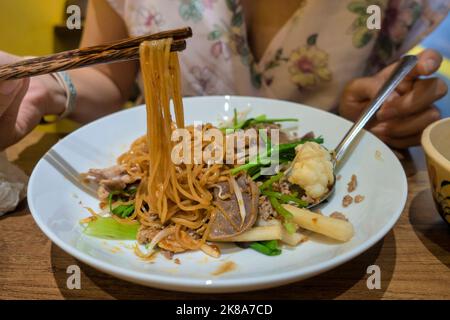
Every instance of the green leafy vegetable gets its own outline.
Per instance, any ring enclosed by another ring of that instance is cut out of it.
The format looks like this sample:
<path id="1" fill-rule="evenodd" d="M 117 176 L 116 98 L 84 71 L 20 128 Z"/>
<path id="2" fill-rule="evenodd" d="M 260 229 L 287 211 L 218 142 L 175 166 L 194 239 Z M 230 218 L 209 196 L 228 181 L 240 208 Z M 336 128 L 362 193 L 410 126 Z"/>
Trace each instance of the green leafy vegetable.
<path id="1" fill-rule="evenodd" d="M 97 218 L 87 223 L 84 233 L 88 235 L 100 238 L 112 239 L 117 240 L 136 240 L 137 235 L 138 231 L 140 225 L 138 223 L 128 224 L 124 224 L 117 221 L 113 218 L 95 217 Z"/>
<path id="2" fill-rule="evenodd" d="M 293 216 L 292 213 L 287 210 L 283 207 L 282 207 L 277 198 L 273 196 L 269 196 L 269 200 L 273 208 L 284 218 L 284 222 L 283 225 L 289 234 L 292 234 L 296 232 L 296 226 L 292 221 Z"/>
<path id="3" fill-rule="evenodd" d="M 255 242 L 251 244 L 250 243 L 250 248 L 263 254 L 270 256 L 276 256 L 281 254 L 282 250 L 280 249 L 279 249 L 277 240 L 269 240 L 271 241 L 267 241 Z"/>
<path id="4" fill-rule="evenodd" d="M 282 216 L 286 219 L 292 219 L 293 217 L 292 213 L 282 207 L 277 198 L 276 198 L 272 196 L 268 198 L 270 199 L 269 200 L 274 209 Z"/>
<path id="5" fill-rule="evenodd" d="M 129 204 L 131 205 L 120 205 L 112 209 L 111 213 L 112 213 L 122 218 L 125 218 L 131 216 L 133 213 L 135 208 L 134 204 Z"/>
<path id="6" fill-rule="evenodd" d="M 112 212 L 112 208 L 113 196 L 118 194 L 118 192 L 110 192 L 107 199 L 108 199 L 108 206 L 110 210 L 110 212 Z"/>
<path id="7" fill-rule="evenodd" d="M 271 148 L 264 153 L 266 154 L 258 155 L 256 158 L 252 159 L 247 163 L 232 169 L 230 173 L 234 175 L 242 171 L 247 171 L 255 168 L 259 170 L 263 167 L 270 165 L 272 163 L 276 163 L 271 157 L 272 154 L 278 153 L 278 159 L 277 164 L 292 161 L 295 157 L 296 154 L 295 151 L 296 146 L 303 144 L 307 142 L 315 142 L 319 144 L 323 144 L 323 140 L 322 136 L 317 138 L 311 139 L 309 138 L 290 143 L 276 145 Z"/>
<path id="8" fill-rule="evenodd" d="M 248 119 L 243 122 L 234 129 L 246 129 L 255 125 L 260 124 L 270 124 L 284 122 L 297 122 L 298 120 L 299 119 L 291 118 L 266 118 L 265 114 L 257 117 Z"/>
<path id="9" fill-rule="evenodd" d="M 252 180 L 256 180 L 257 179 L 261 176 L 261 172 L 257 172 L 257 173 L 251 176 Z"/>
<path id="10" fill-rule="evenodd" d="M 296 229 L 296 224 L 290 221 L 286 221 L 283 225 L 289 234 L 292 234 L 296 232 L 297 228 Z"/>
<path id="11" fill-rule="evenodd" d="M 242 171 L 248 171 L 254 168 L 259 169 L 264 166 L 270 164 L 270 162 L 266 163 L 262 163 L 261 161 L 257 162 L 250 162 L 234 168 L 230 171 L 232 175 L 236 175 L 238 173 Z"/>
<path id="12" fill-rule="evenodd" d="M 136 194 L 137 190 L 137 186 L 133 185 L 131 186 L 127 189 L 126 190 L 125 192 L 129 195 L 133 195 Z"/>
<path id="13" fill-rule="evenodd" d="M 111 192 L 108 196 L 108 206 L 110 210 L 111 213 L 123 218 L 129 217 L 134 212 L 135 208 L 134 204 L 124 205 L 120 205 L 116 207 L 113 208 L 113 198 L 115 195 L 119 195 L 123 193 L 117 191 L 113 191 L 115 192 Z M 131 191 L 133 190 L 129 191 L 127 192 L 133 192 Z"/>
<path id="14" fill-rule="evenodd" d="M 269 137 L 267 135 L 266 131 L 262 130 L 260 130 L 259 133 L 259 135 L 265 144 L 265 146 L 266 150 L 270 150 L 271 146 L 271 141 Z"/>
<path id="15" fill-rule="evenodd" d="M 294 203 L 300 207 L 307 207 L 309 203 L 303 200 L 299 199 L 294 196 L 286 194 L 283 194 L 279 192 L 269 191 L 265 190 L 261 190 L 261 193 L 267 196 L 276 198 L 277 199 L 284 203 L 289 203 L 293 202 Z"/>
<path id="16" fill-rule="evenodd" d="M 279 172 L 278 174 L 272 176 L 267 180 L 259 187 L 261 191 L 271 187 L 273 183 L 274 183 L 280 180 L 284 175 L 284 173 L 283 172 Z"/>
<path id="17" fill-rule="evenodd" d="M 233 128 L 231 128 L 236 130 L 241 129 L 246 129 L 254 125 L 259 124 L 269 124 L 283 122 L 296 122 L 299 120 L 295 118 L 269 118 L 268 119 L 266 115 L 260 115 L 256 117 L 243 120 L 239 121 L 237 109 L 235 107 L 234 111 L 233 124 Z"/>

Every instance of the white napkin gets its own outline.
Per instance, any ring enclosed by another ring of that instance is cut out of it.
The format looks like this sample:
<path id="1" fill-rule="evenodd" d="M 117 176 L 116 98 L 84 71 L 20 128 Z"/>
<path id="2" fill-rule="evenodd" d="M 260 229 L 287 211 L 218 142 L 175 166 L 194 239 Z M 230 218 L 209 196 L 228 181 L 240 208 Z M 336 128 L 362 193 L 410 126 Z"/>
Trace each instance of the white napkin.
<path id="1" fill-rule="evenodd" d="M 19 202 L 25 198 L 26 194 L 28 179 L 27 175 L 20 169 L 16 166 L 12 164 L 8 161 L 4 152 L 0 152 L 0 216 L 1 216 L 8 212 L 15 210 Z"/>

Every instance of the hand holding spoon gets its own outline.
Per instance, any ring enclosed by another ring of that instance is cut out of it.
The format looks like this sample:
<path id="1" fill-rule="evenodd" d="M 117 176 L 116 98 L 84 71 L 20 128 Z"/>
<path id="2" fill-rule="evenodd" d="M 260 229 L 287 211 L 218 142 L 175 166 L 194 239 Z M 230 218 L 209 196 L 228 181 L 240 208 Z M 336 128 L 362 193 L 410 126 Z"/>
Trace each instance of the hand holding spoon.
<path id="1" fill-rule="evenodd" d="M 410 55 L 402 57 L 398 65 L 389 78 L 369 105 L 363 112 L 360 117 L 349 130 L 335 149 L 335 154 L 333 159 L 334 181 L 327 194 L 326 194 L 317 202 L 308 206 L 308 209 L 315 207 L 322 203 L 331 196 L 334 191 L 336 182 L 336 171 L 337 166 L 346 153 L 354 139 L 358 136 L 359 133 L 364 127 L 373 117 L 385 101 L 405 77 L 415 66 L 418 60 L 416 56 Z"/>

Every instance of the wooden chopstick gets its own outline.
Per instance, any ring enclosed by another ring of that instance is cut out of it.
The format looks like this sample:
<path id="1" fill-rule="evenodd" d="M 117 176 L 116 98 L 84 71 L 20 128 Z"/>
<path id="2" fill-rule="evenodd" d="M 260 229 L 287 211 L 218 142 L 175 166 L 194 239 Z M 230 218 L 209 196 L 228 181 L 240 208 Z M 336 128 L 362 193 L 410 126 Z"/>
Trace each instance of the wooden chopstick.
<path id="1" fill-rule="evenodd" d="M 114 49 L 92 54 L 87 54 L 65 58 L 61 58 L 57 60 L 42 60 L 38 58 L 29 59 L 29 63 L 20 65 L 13 64 L 5 65 L 0 67 L 0 80 L 8 80 L 19 79 L 63 71 L 86 67 L 99 64 L 103 64 L 124 61 L 134 60 L 139 58 L 139 47 L 129 47 L 131 48 L 118 49 Z M 171 47 L 171 51 L 180 51 L 185 49 L 187 43 L 183 40 L 178 40 L 173 42 Z"/>
<path id="2" fill-rule="evenodd" d="M 186 47 L 186 43 L 184 39 L 192 36 L 192 30 L 188 26 L 187 28 L 177 29 L 123 40 L 107 44 L 67 51 L 47 56 L 24 60 L 11 64 L 0 66 L 0 80 L 8 80 L 26 78 L 55 72 L 64 71 L 91 66 L 92 65 L 134 60 L 139 58 L 139 46 L 141 42 L 148 40 L 154 40 L 172 37 L 174 40 L 171 47 L 171 51 L 183 51 Z"/>

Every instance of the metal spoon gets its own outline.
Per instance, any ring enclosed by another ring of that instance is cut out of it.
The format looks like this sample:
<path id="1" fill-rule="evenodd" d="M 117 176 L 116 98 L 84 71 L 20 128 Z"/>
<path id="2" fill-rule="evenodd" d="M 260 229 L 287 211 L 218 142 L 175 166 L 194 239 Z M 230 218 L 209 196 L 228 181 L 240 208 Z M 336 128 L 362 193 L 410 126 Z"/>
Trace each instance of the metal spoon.
<path id="1" fill-rule="evenodd" d="M 333 159 L 334 181 L 327 194 L 325 195 L 317 202 L 308 206 L 309 209 L 317 206 L 322 203 L 332 195 L 335 189 L 336 179 L 336 171 L 337 166 L 346 153 L 354 139 L 355 139 L 367 123 L 377 112 L 388 97 L 405 77 L 414 67 L 417 63 L 418 60 L 416 56 L 408 55 L 402 58 L 394 71 L 375 97 L 359 118 L 350 129 L 335 149 L 335 154 Z"/>

